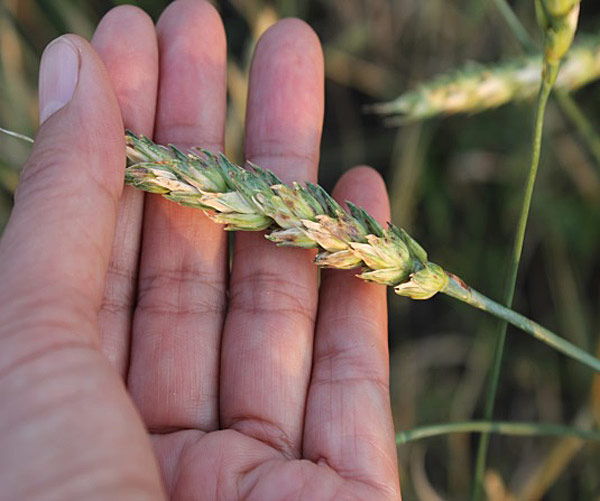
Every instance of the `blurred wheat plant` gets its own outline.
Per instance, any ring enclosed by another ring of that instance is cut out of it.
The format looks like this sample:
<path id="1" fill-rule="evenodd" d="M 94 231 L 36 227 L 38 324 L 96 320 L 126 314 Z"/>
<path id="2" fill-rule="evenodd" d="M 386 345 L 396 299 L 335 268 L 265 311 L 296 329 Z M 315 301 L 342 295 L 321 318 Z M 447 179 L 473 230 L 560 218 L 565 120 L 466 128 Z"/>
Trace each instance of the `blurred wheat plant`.
<path id="1" fill-rule="evenodd" d="M 267 230 L 266 238 L 278 245 L 319 249 L 315 262 L 318 266 L 341 269 L 363 268 L 357 276 L 364 280 L 394 287 L 397 294 L 415 299 L 428 299 L 440 292 L 501 318 L 565 354 L 600 372 L 600 360 L 573 345 L 540 325 L 493 301 L 468 286 L 460 279 L 429 260 L 426 251 L 403 230 L 391 224 L 385 229 L 365 211 L 349 203 L 347 211 L 321 187 L 312 183 L 285 185 L 271 172 L 250 164 L 251 170 L 234 165 L 223 155 L 216 155 L 206 151 L 185 153 L 172 146 L 168 148 L 154 143 L 145 137 L 126 132 L 128 164 L 125 173 L 126 182 L 142 190 L 157 194 L 182 205 L 203 210 L 213 221 L 225 225 L 226 230 L 256 231 Z"/>
<path id="2" fill-rule="evenodd" d="M 393 101 L 372 105 L 368 110 L 391 117 L 389 122 L 396 124 L 412 122 L 440 115 L 447 115 L 459 113 L 477 113 L 503 105 L 513 101 L 521 101 L 534 98 L 537 94 L 541 82 L 543 65 L 541 53 L 509 60 L 493 65 L 485 65 L 470 63 L 465 67 L 449 74 L 440 76 L 401 95 Z M 576 90 L 600 78 L 600 35 L 581 36 L 565 57 L 555 83 L 555 88 L 570 91 Z"/>

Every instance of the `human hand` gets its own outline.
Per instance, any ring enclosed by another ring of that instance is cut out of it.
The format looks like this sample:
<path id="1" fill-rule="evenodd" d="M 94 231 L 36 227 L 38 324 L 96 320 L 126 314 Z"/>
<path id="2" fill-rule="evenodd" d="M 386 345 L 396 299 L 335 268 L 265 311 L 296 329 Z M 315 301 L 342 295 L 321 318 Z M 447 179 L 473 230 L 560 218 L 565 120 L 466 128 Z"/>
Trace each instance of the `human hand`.
<path id="1" fill-rule="evenodd" d="M 389 395 L 385 288 L 355 279 L 352 272 L 322 272 L 320 291 L 310 251 L 277 248 L 257 233 L 237 233 L 230 274 L 225 233 L 201 213 L 123 186 L 124 151 L 123 124 L 135 131 L 184 148 L 198 145 L 214 151 L 223 149 L 226 100 L 226 41 L 219 15 L 206 1 L 177 0 L 167 8 L 155 29 L 148 17 L 135 7 L 119 7 L 104 16 L 91 45 L 74 36 L 63 37 L 47 48 L 41 67 L 40 102 L 42 124 L 18 189 L 13 214 L 0 243 L 0 402 L 0 499 L 159 499 L 166 493 L 174 499 L 396 499 L 400 497 Z M 275 172 L 284 180 L 316 181 L 323 110 L 323 60 L 317 37 L 304 23 L 286 19 L 267 31 L 258 44 L 252 65 L 247 116 L 246 157 Z M 384 222 L 389 217 L 385 187 L 375 171 L 358 167 L 342 177 L 334 193 L 339 200 L 351 199 Z"/>

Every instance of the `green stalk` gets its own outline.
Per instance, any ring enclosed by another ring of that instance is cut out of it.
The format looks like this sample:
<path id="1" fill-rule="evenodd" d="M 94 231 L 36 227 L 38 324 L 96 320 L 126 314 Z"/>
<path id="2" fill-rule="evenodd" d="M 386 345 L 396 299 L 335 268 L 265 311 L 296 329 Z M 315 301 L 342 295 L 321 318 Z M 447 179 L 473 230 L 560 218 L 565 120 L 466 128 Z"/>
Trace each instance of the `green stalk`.
<path id="1" fill-rule="evenodd" d="M 533 40 L 526 30 L 523 25 L 515 14 L 511 6 L 507 2 L 506 0 L 494 0 L 496 7 L 504 18 L 509 27 L 516 37 L 523 48 L 528 51 L 533 51 L 537 49 Z"/>
<path id="2" fill-rule="evenodd" d="M 522 422 L 484 421 L 464 421 L 466 422 L 445 423 L 422 426 L 400 432 L 396 436 L 396 444 L 403 444 L 425 438 L 454 433 L 494 433 L 511 436 L 548 436 L 575 437 L 587 440 L 600 441 L 600 431 L 588 430 L 557 424 L 545 424 Z"/>
<path id="3" fill-rule="evenodd" d="M 554 89 L 553 96 L 556 100 L 561 110 L 575 126 L 583 140 L 587 145 L 597 165 L 600 166 L 600 138 L 596 132 L 591 122 L 585 115 L 573 97 L 568 92 L 561 89 Z"/>
<path id="4" fill-rule="evenodd" d="M 538 168 L 541 149 L 544 118 L 547 102 L 554 82 L 558 73 L 559 65 L 555 65 L 550 68 L 549 74 L 544 75 L 537 101 L 533 140 L 533 146 L 528 178 L 518 223 L 511 257 L 509 273 L 505 291 L 503 303 L 509 309 L 512 305 L 516 282 L 533 191 Z M 485 420 L 491 420 L 493 415 L 498 384 L 505 343 L 507 326 L 507 318 L 498 325 L 498 332 L 490 381 L 485 403 L 484 416 Z M 482 488 L 482 481 L 485 468 L 489 443 L 489 434 L 483 433 L 480 439 L 477 456 L 473 490 L 473 500 L 481 500 Z"/>
<path id="5" fill-rule="evenodd" d="M 560 352 L 582 363 L 600 373 L 600 360 L 592 355 L 581 349 L 532 320 L 492 300 L 468 286 L 460 278 L 448 272 L 449 281 L 441 292 L 474 307 L 491 314 L 502 320 L 504 334 L 506 330 L 506 323 L 513 325 Z M 501 358 L 501 354 L 497 358 Z"/>

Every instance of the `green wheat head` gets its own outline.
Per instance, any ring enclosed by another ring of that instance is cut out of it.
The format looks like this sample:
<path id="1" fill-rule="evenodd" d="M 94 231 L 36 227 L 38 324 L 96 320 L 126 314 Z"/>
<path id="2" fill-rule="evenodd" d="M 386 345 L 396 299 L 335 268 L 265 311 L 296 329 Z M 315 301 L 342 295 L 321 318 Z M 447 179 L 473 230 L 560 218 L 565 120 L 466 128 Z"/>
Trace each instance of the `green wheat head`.
<path id="1" fill-rule="evenodd" d="M 312 183 L 285 185 L 271 172 L 250 164 L 248 170 L 233 164 L 223 155 L 216 155 L 207 151 L 184 153 L 173 146 L 167 148 L 156 144 L 144 136 L 138 136 L 128 131 L 126 135 L 128 163 L 125 174 L 125 182 L 150 193 L 157 193 L 181 205 L 202 209 L 214 221 L 225 226 L 226 230 L 260 231 L 267 229 L 266 238 L 280 246 L 289 246 L 319 249 L 315 262 L 318 266 L 342 269 L 362 268 L 359 278 L 380 284 L 394 286 L 397 294 L 417 299 L 427 299 L 443 289 L 448 281 L 448 276 L 438 265 L 429 262 L 425 250 L 403 230 L 390 223 L 385 229 L 364 210 L 348 202 L 347 211 L 320 186 Z"/>

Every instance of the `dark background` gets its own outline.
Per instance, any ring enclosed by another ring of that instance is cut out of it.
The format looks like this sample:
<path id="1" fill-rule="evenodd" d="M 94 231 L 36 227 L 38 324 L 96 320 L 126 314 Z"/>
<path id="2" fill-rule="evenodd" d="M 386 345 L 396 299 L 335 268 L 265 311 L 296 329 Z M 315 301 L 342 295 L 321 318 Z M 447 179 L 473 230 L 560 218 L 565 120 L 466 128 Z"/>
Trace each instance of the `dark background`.
<path id="1" fill-rule="evenodd" d="M 428 250 L 430 257 L 491 297 L 500 299 L 529 157 L 533 102 L 511 104 L 482 114 L 438 118 L 398 128 L 385 127 L 380 118 L 363 112 L 365 105 L 391 98 L 440 73 L 462 66 L 466 61 L 499 62 L 521 54 L 518 43 L 491 0 L 234 0 L 214 2 L 225 20 L 231 64 L 227 154 L 241 162 L 245 84 L 253 46 L 259 34 L 280 17 L 296 16 L 308 21 L 323 41 L 326 64 L 326 111 L 320 181 L 329 190 L 344 171 L 356 164 L 370 164 L 382 173 L 390 190 L 393 222 L 407 229 Z M 541 165 L 520 272 L 514 307 L 589 351 L 599 351 L 600 167 L 553 101 L 549 104 Z M 429 423 L 481 419 L 497 321 L 445 297 L 419 302 L 390 295 L 390 333 L 393 409 L 398 430 Z M 137 4 L 156 19 L 168 1 L 0 0 L 0 126 L 34 135 L 37 121 L 37 69 L 44 46 L 60 33 L 73 32 L 89 38 L 103 13 L 119 3 Z M 517 330 L 509 330 L 495 413 L 496 419 L 550 422 L 597 428 L 600 421 L 600 382 L 592 393 L 592 373 Z M 494 436 L 491 442 L 486 483 L 489 499 L 540 498 L 551 500 L 596 499 L 600 492 L 600 447 L 572 439 L 507 437 Z M 404 499 L 463 499 L 468 497 L 478 436 L 457 435 L 430 439 L 398 447 Z M 0 136 L 0 221 L 3 225 L 9 215 L 20 166 L 27 156 L 28 145 Z M 591 84 L 574 95 L 590 121 L 600 131 L 600 84 Z M 600 4 L 583 0 L 579 32 L 599 33 Z M 511 1 L 517 15 L 537 41 L 541 40 L 531 0 Z"/>

